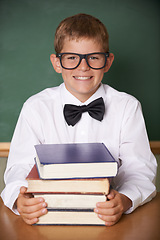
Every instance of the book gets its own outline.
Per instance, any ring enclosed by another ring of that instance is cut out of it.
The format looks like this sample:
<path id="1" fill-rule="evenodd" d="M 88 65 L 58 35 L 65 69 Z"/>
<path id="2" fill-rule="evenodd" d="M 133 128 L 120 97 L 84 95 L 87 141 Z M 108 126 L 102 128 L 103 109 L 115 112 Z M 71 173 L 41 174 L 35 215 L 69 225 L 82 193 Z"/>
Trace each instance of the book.
<path id="1" fill-rule="evenodd" d="M 34 165 L 26 179 L 28 183 L 28 187 L 27 192 L 31 193 L 36 197 L 43 197 L 48 204 L 47 208 L 48 210 L 47 214 L 40 217 L 39 220 L 35 225 L 104 225 L 104 221 L 98 218 L 97 214 L 93 212 L 97 202 L 106 201 L 106 196 L 109 192 L 110 184 L 110 179 L 106 178 L 82 179 L 51 180 L 53 179 L 46 180 L 40 179 L 36 165 Z"/>
<path id="2" fill-rule="evenodd" d="M 39 178 L 39 176 L 36 165 L 34 165 L 27 177 L 26 179 L 28 183 L 28 187 L 27 192 L 30 193 L 55 193 L 53 194 L 60 193 L 58 194 L 62 193 L 79 194 L 102 194 L 107 195 L 109 191 L 110 183 L 110 178 L 106 178 L 86 179 L 77 179 L 57 180 L 44 180 Z"/>
<path id="3" fill-rule="evenodd" d="M 96 213 L 92 211 L 93 212 L 87 211 L 56 211 L 48 210 L 48 212 L 47 214 L 42 216 L 39 218 L 39 222 L 35 225 L 105 225 L 105 222 L 99 218 L 98 217 Z"/>
<path id="4" fill-rule="evenodd" d="M 41 144 L 35 145 L 37 155 L 35 159 L 39 175 L 41 179 L 56 179 L 89 178 L 95 178 L 114 177 L 117 173 L 117 163 L 109 151 L 103 143 L 73 143 L 71 144 Z"/>
<path id="5" fill-rule="evenodd" d="M 43 197 L 47 203 L 47 207 L 48 209 L 57 210 L 64 210 L 64 211 L 68 210 L 72 211 L 79 210 L 83 211 L 81 210 L 93 211 L 93 210 L 96 206 L 97 201 L 98 202 L 102 202 L 106 201 L 106 196 L 102 194 L 34 194 L 34 197 Z"/>

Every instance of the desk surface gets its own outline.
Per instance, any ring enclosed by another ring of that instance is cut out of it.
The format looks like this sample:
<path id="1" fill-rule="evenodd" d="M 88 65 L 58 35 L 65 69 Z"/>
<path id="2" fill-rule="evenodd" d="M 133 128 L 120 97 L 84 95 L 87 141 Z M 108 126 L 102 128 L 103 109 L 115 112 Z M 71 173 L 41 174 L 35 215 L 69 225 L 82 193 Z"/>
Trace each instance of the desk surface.
<path id="1" fill-rule="evenodd" d="M 128 215 L 124 215 L 119 222 L 115 225 L 111 227 L 99 226 L 30 226 L 24 223 L 21 217 L 17 216 L 11 212 L 8 208 L 4 206 L 0 198 L 0 240 L 13 240 L 17 239 L 28 240 L 73 240 L 71 239 L 78 240 L 101 240 L 105 239 L 114 240 L 150 240 L 156 240 L 160 239 L 160 191 L 152 201 L 137 209 L 132 213 Z"/>

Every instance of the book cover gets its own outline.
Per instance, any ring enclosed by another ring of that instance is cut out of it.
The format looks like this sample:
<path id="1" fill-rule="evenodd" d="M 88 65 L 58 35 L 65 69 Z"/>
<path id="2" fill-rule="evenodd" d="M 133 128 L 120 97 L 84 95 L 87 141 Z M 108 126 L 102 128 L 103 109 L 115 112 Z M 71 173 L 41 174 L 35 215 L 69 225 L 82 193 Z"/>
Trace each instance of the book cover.
<path id="1" fill-rule="evenodd" d="M 35 145 L 35 150 L 36 148 L 37 155 L 35 159 L 40 177 L 40 178 L 45 179 L 57 179 L 78 178 L 93 178 L 98 177 L 102 178 L 107 177 L 114 177 L 117 173 L 117 163 L 109 151 L 103 143 L 74 143 L 72 144 L 43 144 Z"/>
<path id="2" fill-rule="evenodd" d="M 28 183 L 28 187 L 27 192 L 30 193 L 52 193 L 56 194 L 61 193 L 84 194 L 102 194 L 107 195 L 109 191 L 110 183 L 110 178 L 105 178 L 81 179 L 77 179 L 57 180 L 43 180 L 39 178 L 39 176 L 36 165 L 34 165 L 27 177 L 26 179 Z"/>

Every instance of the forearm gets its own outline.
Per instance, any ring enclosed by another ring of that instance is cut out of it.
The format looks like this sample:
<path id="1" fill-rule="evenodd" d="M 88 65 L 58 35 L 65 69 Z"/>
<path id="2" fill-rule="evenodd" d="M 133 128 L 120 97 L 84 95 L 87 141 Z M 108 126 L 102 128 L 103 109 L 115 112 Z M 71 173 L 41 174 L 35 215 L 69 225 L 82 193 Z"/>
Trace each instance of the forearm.
<path id="1" fill-rule="evenodd" d="M 31 168 L 31 166 L 29 165 L 24 166 L 20 165 L 21 166 L 16 165 L 18 166 L 14 166 L 10 169 L 7 168 L 5 174 L 5 183 L 6 185 L 4 189 L 1 194 L 2 199 L 5 205 L 9 208 L 16 214 L 18 214 L 18 212 L 14 205 L 19 194 L 20 188 L 22 186 L 23 186 L 27 187 L 28 185 L 26 180 L 25 179 L 27 175 Z"/>
<path id="2" fill-rule="evenodd" d="M 156 194 L 156 188 L 153 182 L 145 176 L 139 178 L 138 175 L 136 180 L 136 174 L 132 175 L 130 172 L 130 177 L 128 177 L 120 181 L 119 180 L 119 185 L 117 182 L 119 178 L 114 181 L 113 188 L 121 194 L 122 194 L 129 198 L 132 202 L 132 206 L 124 212 L 127 214 L 130 213 L 135 210 L 138 206 L 142 205 L 151 200 Z"/>

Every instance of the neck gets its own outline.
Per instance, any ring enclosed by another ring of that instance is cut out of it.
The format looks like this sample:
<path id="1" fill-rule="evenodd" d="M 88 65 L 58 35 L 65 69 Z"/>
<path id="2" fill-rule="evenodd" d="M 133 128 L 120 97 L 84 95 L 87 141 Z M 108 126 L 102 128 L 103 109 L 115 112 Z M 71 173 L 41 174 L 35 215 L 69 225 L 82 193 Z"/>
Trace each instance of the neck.
<path id="1" fill-rule="evenodd" d="M 97 89 L 96 87 L 93 91 L 85 93 L 79 93 L 74 91 L 70 91 L 66 85 L 65 83 L 65 85 L 66 89 L 75 97 L 81 102 L 83 103 L 87 101 L 98 89 L 101 85 L 100 83 L 97 87 Z"/>

